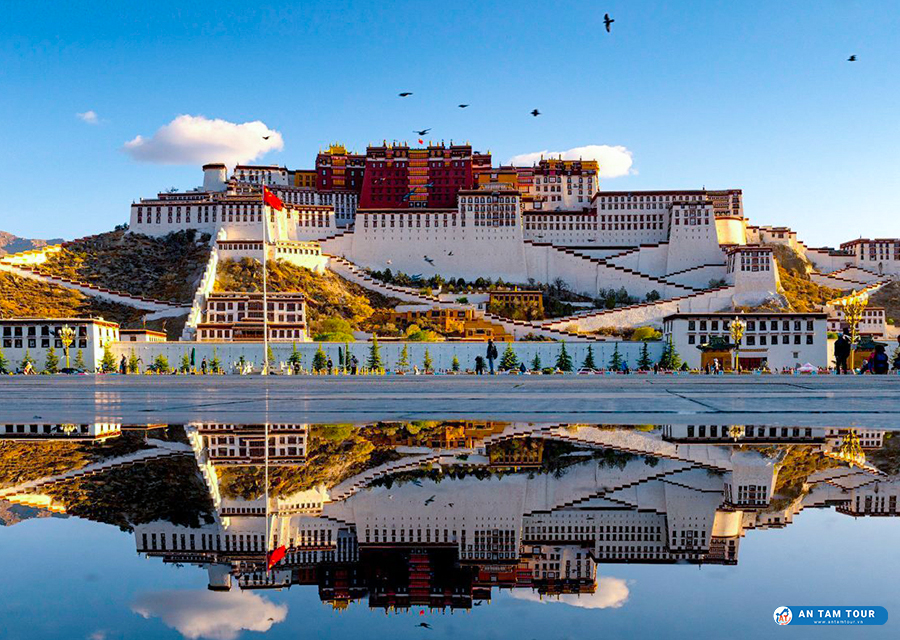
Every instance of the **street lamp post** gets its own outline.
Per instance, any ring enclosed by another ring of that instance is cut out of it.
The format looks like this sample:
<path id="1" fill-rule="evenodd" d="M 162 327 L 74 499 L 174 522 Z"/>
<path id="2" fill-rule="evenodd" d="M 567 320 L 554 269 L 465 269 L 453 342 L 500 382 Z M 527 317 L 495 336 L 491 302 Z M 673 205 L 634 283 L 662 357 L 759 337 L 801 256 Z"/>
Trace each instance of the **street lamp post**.
<path id="1" fill-rule="evenodd" d="M 734 370 L 739 373 L 739 354 L 740 344 L 746 328 L 746 323 L 736 316 L 735 316 L 730 325 L 730 335 L 734 346 Z"/>
<path id="2" fill-rule="evenodd" d="M 75 330 L 67 325 L 65 325 L 57 330 L 57 334 L 64 347 L 64 351 L 66 366 L 67 370 L 70 367 L 69 348 L 74 341 L 75 335 Z"/>
<path id="3" fill-rule="evenodd" d="M 868 294 L 863 291 L 858 292 L 854 292 L 834 303 L 841 308 L 851 334 L 851 369 L 855 369 L 855 352 L 859 336 L 859 325 L 865 310 L 868 305 Z"/>

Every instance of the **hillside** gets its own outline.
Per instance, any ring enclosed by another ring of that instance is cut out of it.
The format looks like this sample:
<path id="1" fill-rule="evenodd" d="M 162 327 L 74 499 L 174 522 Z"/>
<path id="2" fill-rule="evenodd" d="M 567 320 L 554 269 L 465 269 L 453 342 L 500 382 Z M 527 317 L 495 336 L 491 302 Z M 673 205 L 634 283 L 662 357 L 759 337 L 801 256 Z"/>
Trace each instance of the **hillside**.
<path id="1" fill-rule="evenodd" d="M 810 280 L 809 274 L 812 270 L 812 265 L 803 257 L 786 246 L 774 243 L 772 246 L 778 266 L 780 279 L 784 295 L 790 306 L 790 311 L 804 312 L 820 311 L 825 303 L 843 295 L 840 290 L 818 285 Z"/>
<path id="2" fill-rule="evenodd" d="M 70 278 L 110 289 L 157 299 L 186 303 L 190 302 L 208 259 L 210 249 L 208 236 L 201 237 L 193 230 L 174 233 L 159 238 L 127 233 L 121 229 L 68 243 L 60 252 L 50 256 L 39 268 L 45 272 Z"/>
<path id="3" fill-rule="evenodd" d="M 895 281 L 886 285 L 870 296 L 869 304 L 872 306 L 880 306 L 886 308 L 886 316 L 891 324 L 895 326 L 900 325 L 900 281 Z"/>
<path id="4" fill-rule="evenodd" d="M 396 301 L 372 292 L 347 281 L 330 271 L 322 274 L 279 260 L 267 262 L 267 285 L 269 291 L 300 291 L 306 295 L 308 322 L 315 329 L 321 320 L 337 317 L 346 319 L 353 329 L 360 329 L 371 316 L 376 308 L 387 308 L 395 306 Z M 224 260 L 219 263 L 215 291 L 260 291 L 262 287 L 262 270 L 259 262 L 248 257 L 239 261 Z"/>
<path id="5" fill-rule="evenodd" d="M 126 306 L 100 300 L 70 289 L 25 278 L 0 271 L 0 318 L 27 317 L 46 317 L 51 318 L 74 317 L 101 317 L 108 320 L 118 322 L 122 328 L 138 328 L 143 326 L 142 317 L 146 312 Z M 170 339 L 177 339 L 180 335 L 187 316 L 145 323 L 148 328 L 167 331 Z"/>
<path id="6" fill-rule="evenodd" d="M 58 244 L 64 240 L 57 238 L 48 240 L 23 238 L 8 232 L 0 231 L 0 256 L 2 256 L 38 248 L 51 244 Z"/>

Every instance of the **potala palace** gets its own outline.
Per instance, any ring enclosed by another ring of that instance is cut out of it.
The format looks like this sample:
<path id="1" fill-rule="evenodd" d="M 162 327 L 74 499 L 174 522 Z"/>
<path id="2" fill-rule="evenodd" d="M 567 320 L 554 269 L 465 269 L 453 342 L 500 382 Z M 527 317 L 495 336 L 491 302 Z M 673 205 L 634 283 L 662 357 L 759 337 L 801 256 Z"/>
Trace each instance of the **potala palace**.
<path id="1" fill-rule="evenodd" d="M 629 293 L 642 296 L 655 291 L 662 298 L 653 304 L 548 321 L 548 329 L 574 325 L 580 330 L 651 323 L 659 325 L 664 316 L 677 312 L 730 310 L 736 306 L 756 306 L 778 297 L 779 281 L 771 244 L 785 244 L 806 257 L 819 272 L 812 277 L 817 283 L 841 289 L 865 287 L 900 273 L 900 239 L 848 241 L 838 249 L 807 247 L 790 228 L 753 226 L 745 216 L 741 189 L 662 191 L 600 191 L 596 161 L 543 159 L 534 167 L 492 166 L 490 154 L 475 153 L 470 145 L 438 145 L 415 149 L 404 145 L 368 147 L 365 155 L 349 153 L 338 145 L 318 154 L 315 171 L 295 171 L 273 166 L 237 166 L 229 177 L 224 164 L 204 165 L 203 187 L 185 193 L 164 193 L 131 205 L 130 230 L 154 236 L 192 227 L 213 236 L 221 256 L 260 256 L 264 217 L 271 255 L 317 269 L 332 268 L 343 274 L 355 267 L 470 280 L 489 276 L 513 283 L 565 281 L 573 290 L 593 295 L 600 289 L 624 287 Z M 259 186 L 266 185 L 287 205 L 281 212 L 262 205 Z M 710 281 L 724 284 L 710 290 Z"/>
<path id="2" fill-rule="evenodd" d="M 726 321 L 737 310 L 762 310 L 780 318 L 760 319 L 747 329 L 776 332 L 758 339 L 748 335 L 747 345 L 758 347 L 749 359 L 781 366 L 807 362 L 828 366 L 826 330 L 840 329 L 840 309 L 786 316 L 775 253 L 780 244 L 812 264 L 811 282 L 843 291 L 875 290 L 900 276 L 900 239 L 851 240 L 836 248 L 809 248 L 787 227 L 755 226 L 746 218 L 741 189 L 699 190 L 608 191 L 601 188 L 597 161 L 544 158 L 532 167 L 493 166 L 490 154 L 475 152 L 470 144 L 431 144 L 422 148 L 386 143 L 356 154 L 337 144 L 319 153 L 313 170 L 293 170 L 277 166 L 204 164 L 202 185 L 192 190 L 164 192 L 131 204 L 128 232 L 157 237 L 192 228 L 211 237 L 209 261 L 190 308 L 170 309 L 153 301 L 137 301 L 152 313 L 188 314 L 182 341 L 239 341 L 221 322 L 241 305 L 209 304 L 220 260 L 254 258 L 281 259 L 317 272 L 331 270 L 347 280 L 402 302 L 404 309 L 439 309 L 476 314 L 506 336 L 580 341 L 605 339 L 590 333 L 606 328 L 649 326 L 678 333 L 673 339 L 692 345 L 727 336 Z M 530 321 L 513 320 L 490 314 L 478 294 L 464 298 L 381 282 L 369 273 L 388 269 L 421 278 L 498 279 L 516 285 L 565 283 L 571 291 L 591 297 L 610 289 L 623 289 L 644 302 L 608 309 L 585 309 L 569 316 Z M 302 301 L 277 306 L 274 310 L 286 330 L 270 329 L 271 341 L 292 342 L 307 339 Z M 0 267 L 22 274 L 41 262 L 41 252 L 6 257 Z M 280 209 L 263 204 L 264 185 L 284 204 Z M 872 335 L 884 335 L 884 309 L 879 317 L 865 318 L 877 326 Z M 715 329 L 689 336 L 680 327 L 707 326 Z M 693 348 L 684 356 L 693 367 L 701 364 Z"/>

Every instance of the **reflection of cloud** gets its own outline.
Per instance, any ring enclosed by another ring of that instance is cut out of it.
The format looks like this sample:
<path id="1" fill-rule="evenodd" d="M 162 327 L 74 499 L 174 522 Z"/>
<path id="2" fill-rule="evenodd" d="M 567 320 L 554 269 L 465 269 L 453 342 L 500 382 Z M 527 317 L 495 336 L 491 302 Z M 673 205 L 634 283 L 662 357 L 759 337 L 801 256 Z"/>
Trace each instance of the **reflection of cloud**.
<path id="1" fill-rule="evenodd" d="M 237 591 L 222 592 L 200 591 L 162 591 L 140 595 L 132 605 L 132 610 L 145 618 L 158 617 L 168 626 L 175 629 L 188 639 L 208 638 L 214 640 L 234 640 L 242 630 L 266 632 L 276 623 L 283 622 L 287 614 L 287 606 L 274 604 L 253 593 Z"/>
<path id="2" fill-rule="evenodd" d="M 124 145 L 124 151 L 137 161 L 162 164 L 197 164 L 220 162 L 230 166 L 254 160 L 270 151 L 283 149 L 283 140 L 281 134 L 268 128 L 263 122 L 255 121 L 238 124 L 219 119 L 208 119 L 203 116 L 180 115 L 169 123 L 161 127 L 149 138 L 139 135 Z"/>
<path id="3" fill-rule="evenodd" d="M 106 640 L 107 636 L 107 632 L 103 630 L 99 630 L 92 633 L 88 636 L 88 640 Z"/>
<path id="4" fill-rule="evenodd" d="M 624 146 L 596 145 L 588 145 L 561 151 L 551 151 L 545 150 L 513 156 L 508 163 L 517 166 L 530 166 L 536 163 L 542 158 L 561 158 L 567 160 L 596 160 L 599 165 L 599 175 L 603 178 L 614 178 L 636 173 L 632 168 L 633 160 L 633 153 Z"/>
<path id="5" fill-rule="evenodd" d="M 517 599 L 543 603 L 559 603 L 575 607 L 590 609 L 620 608 L 627 602 L 629 595 L 629 589 L 625 579 L 605 577 L 599 579 L 596 591 L 592 594 L 562 594 L 558 596 L 542 596 L 534 591 L 512 590 L 510 595 Z"/>
<path id="6" fill-rule="evenodd" d="M 98 116 L 95 111 L 91 110 L 81 113 L 77 113 L 76 116 L 81 120 L 86 123 L 94 125 L 98 124 L 99 121 Z"/>

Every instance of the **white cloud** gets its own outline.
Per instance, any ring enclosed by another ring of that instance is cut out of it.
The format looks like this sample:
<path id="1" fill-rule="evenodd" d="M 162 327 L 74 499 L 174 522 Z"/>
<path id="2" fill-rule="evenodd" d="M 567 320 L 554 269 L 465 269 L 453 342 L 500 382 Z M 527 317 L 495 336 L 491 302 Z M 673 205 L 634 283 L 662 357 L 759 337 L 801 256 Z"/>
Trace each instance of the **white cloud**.
<path id="1" fill-rule="evenodd" d="M 158 617 L 169 627 L 175 629 L 187 639 L 207 638 L 213 640 L 234 640 L 243 630 L 267 632 L 273 625 L 284 621 L 288 610 L 287 606 L 274 604 L 254 593 L 237 591 L 220 592 L 206 591 L 162 591 L 140 595 L 132 605 L 132 610 L 145 618 Z"/>
<path id="2" fill-rule="evenodd" d="M 564 151 L 553 151 L 545 150 L 513 156 L 508 163 L 518 166 L 531 166 L 542 158 L 557 158 L 561 156 L 563 159 L 574 160 L 580 159 L 595 160 L 599 163 L 601 178 L 614 178 L 636 173 L 632 168 L 633 160 L 633 153 L 624 146 L 596 145 L 581 146 Z"/>
<path id="3" fill-rule="evenodd" d="M 239 124 L 219 119 L 208 119 L 203 116 L 180 115 L 171 122 L 161 127 L 149 139 L 139 135 L 124 145 L 124 151 L 137 161 L 164 164 L 198 164 L 221 162 L 231 167 L 254 160 L 270 151 L 283 149 L 283 140 L 280 133 L 269 128 L 262 122 L 256 121 Z"/>
<path id="4" fill-rule="evenodd" d="M 99 123 L 99 118 L 96 112 L 92 110 L 88 110 L 88 111 L 76 114 L 76 117 L 88 124 L 95 125 Z"/>
<path id="5" fill-rule="evenodd" d="M 629 595 L 629 589 L 625 579 L 604 577 L 599 579 L 596 591 L 592 594 L 562 594 L 558 596 L 542 596 L 535 591 L 511 590 L 512 598 L 547 604 L 557 603 L 580 608 L 595 609 L 620 608 L 627 602 Z"/>

